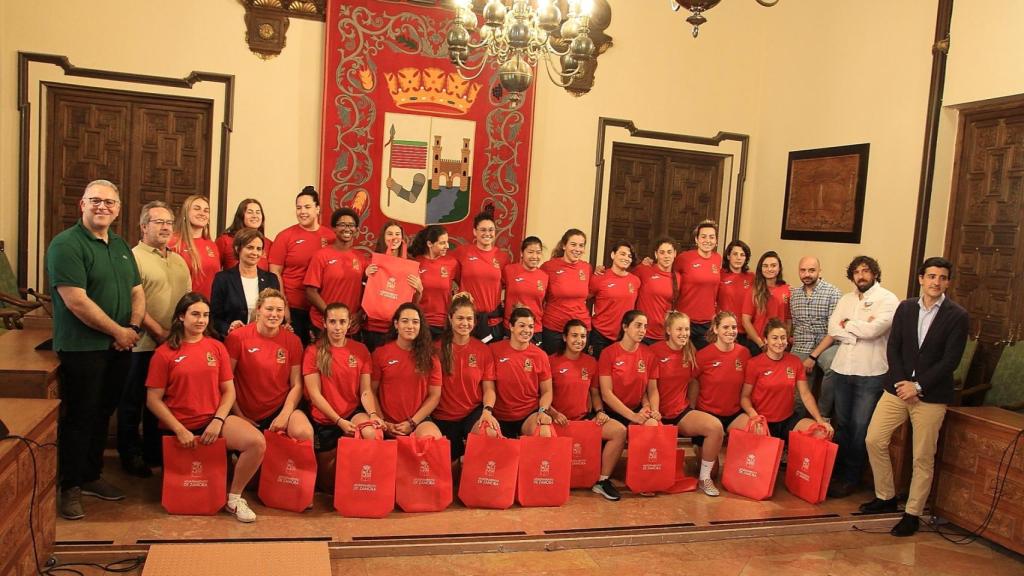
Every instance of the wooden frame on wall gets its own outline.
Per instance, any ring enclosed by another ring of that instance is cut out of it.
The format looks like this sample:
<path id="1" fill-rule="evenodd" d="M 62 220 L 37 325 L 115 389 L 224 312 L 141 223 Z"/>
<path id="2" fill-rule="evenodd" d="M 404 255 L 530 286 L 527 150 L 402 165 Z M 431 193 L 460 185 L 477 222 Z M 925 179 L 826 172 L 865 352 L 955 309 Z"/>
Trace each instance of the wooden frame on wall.
<path id="1" fill-rule="evenodd" d="M 866 143 L 853 145 L 789 152 L 781 235 L 783 240 L 803 240 L 859 244 L 861 237 L 866 189 L 867 171 L 870 145 Z"/>

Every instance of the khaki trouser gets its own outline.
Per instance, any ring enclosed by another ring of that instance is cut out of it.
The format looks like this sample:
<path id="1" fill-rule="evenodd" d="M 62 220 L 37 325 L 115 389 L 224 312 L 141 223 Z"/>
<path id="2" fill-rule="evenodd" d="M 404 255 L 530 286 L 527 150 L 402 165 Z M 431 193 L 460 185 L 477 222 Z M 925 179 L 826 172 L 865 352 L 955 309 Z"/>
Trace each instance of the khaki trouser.
<path id="1" fill-rule="evenodd" d="M 910 405 L 889 392 L 884 392 L 875 409 L 867 431 L 866 446 L 873 473 L 876 498 L 888 500 L 896 496 L 889 450 L 892 435 L 909 417 L 912 426 L 913 448 L 913 471 L 910 489 L 905 511 L 915 516 L 921 516 L 929 495 L 933 478 L 934 460 L 939 434 L 946 410 L 947 405 L 918 401 Z"/>

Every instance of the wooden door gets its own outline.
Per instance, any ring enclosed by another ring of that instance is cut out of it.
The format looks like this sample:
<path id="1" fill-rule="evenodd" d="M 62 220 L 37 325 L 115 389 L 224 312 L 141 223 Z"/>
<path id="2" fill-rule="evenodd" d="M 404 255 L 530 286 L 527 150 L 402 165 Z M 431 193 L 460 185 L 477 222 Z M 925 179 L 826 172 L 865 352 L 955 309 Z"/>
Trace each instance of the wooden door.
<path id="1" fill-rule="evenodd" d="M 605 241 L 597 262 L 605 263 L 612 244 L 623 239 L 631 241 L 641 257 L 652 254 L 655 240 L 663 236 L 671 236 L 685 249 L 692 248 L 692 228 L 702 220 L 709 218 L 719 220 L 723 170 L 723 156 L 665 148 L 619 143 L 613 145 Z"/>
<path id="2" fill-rule="evenodd" d="M 53 236 L 75 223 L 81 215 L 78 204 L 87 183 L 96 179 L 107 179 L 119 186 L 122 203 L 121 213 L 113 228 L 133 246 L 139 239 L 138 219 L 140 207 L 151 200 L 164 200 L 177 211 L 185 197 L 192 194 L 210 195 L 212 100 L 181 98 L 47 83 L 47 183 L 43 211 L 47 215 L 43 241 L 48 245 Z"/>

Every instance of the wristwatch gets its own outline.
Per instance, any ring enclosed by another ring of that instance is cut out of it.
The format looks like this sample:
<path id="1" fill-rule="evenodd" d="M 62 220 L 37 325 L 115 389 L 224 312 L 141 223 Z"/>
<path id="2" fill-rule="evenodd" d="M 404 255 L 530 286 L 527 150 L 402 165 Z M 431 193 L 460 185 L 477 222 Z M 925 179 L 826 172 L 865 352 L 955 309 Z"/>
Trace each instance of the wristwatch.
<path id="1" fill-rule="evenodd" d="M 136 324 L 129 324 L 126 326 L 136 332 L 136 334 L 140 335 L 144 332 L 143 331 L 142 327 Z"/>
<path id="2" fill-rule="evenodd" d="M 547 412 L 548 408 L 549 407 L 539 407 L 537 412 L 539 413 L 537 414 L 544 414 Z"/>

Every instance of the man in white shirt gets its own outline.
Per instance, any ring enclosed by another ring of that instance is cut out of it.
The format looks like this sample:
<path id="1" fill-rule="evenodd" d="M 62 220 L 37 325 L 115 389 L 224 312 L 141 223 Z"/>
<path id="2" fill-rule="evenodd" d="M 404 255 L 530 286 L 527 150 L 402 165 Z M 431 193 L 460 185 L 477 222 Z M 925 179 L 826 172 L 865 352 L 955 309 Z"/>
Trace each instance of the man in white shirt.
<path id="1" fill-rule="evenodd" d="M 880 286 L 881 272 L 877 260 L 867 256 L 856 256 L 847 267 L 847 277 L 856 285 L 856 290 L 842 296 L 829 320 L 829 335 L 840 344 L 830 369 L 825 377 L 835 396 L 833 419 L 839 450 L 829 491 L 829 497 L 844 497 L 854 492 L 859 486 L 867 461 L 865 439 L 869 422 L 883 389 L 884 378 L 888 368 L 886 348 L 894 313 L 900 302 L 898 296 Z"/>

